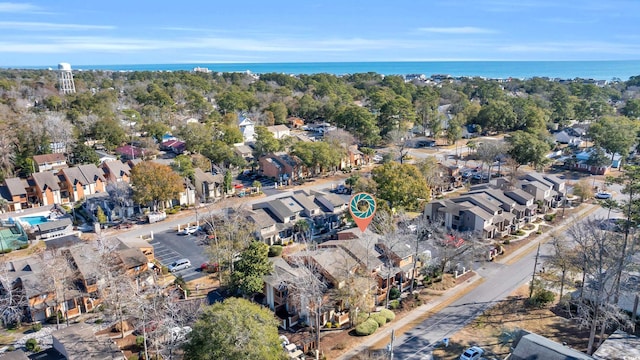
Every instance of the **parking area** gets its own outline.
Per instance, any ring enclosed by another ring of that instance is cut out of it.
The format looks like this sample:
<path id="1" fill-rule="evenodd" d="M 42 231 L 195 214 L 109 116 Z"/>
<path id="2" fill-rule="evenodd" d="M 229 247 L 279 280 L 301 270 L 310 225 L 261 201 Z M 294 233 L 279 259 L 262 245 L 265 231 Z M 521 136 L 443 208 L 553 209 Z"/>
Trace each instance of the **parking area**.
<path id="1" fill-rule="evenodd" d="M 155 256 L 163 265 L 168 267 L 171 263 L 179 259 L 186 258 L 190 260 L 192 266 L 190 268 L 178 271 L 173 274 L 180 276 L 187 282 L 207 275 L 200 271 L 201 264 L 209 261 L 204 251 L 204 247 L 198 244 L 198 237 L 203 235 L 180 235 L 174 230 L 170 230 L 164 232 L 156 233 L 153 240 L 149 243 L 154 247 Z"/>

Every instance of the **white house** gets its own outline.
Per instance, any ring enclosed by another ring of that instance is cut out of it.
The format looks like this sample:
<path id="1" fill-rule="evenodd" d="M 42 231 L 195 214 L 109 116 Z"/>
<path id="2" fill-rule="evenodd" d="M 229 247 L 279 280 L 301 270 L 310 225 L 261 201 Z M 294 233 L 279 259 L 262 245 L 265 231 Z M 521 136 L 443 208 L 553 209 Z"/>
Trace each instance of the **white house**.
<path id="1" fill-rule="evenodd" d="M 243 138 L 245 142 L 254 140 L 255 128 L 255 123 L 249 118 L 241 115 L 240 117 L 239 115 L 238 125 L 241 132 L 243 136 Z"/>

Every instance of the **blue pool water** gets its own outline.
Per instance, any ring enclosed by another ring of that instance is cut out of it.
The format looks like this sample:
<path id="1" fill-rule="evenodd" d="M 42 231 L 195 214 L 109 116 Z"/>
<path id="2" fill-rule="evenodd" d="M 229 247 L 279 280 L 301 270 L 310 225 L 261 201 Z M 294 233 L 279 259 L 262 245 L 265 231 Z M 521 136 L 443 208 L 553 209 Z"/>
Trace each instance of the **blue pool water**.
<path id="1" fill-rule="evenodd" d="M 26 222 L 32 226 L 34 226 L 38 225 L 42 223 L 48 222 L 48 221 L 47 217 L 43 216 L 29 216 L 25 217 L 20 217 L 20 220 Z"/>

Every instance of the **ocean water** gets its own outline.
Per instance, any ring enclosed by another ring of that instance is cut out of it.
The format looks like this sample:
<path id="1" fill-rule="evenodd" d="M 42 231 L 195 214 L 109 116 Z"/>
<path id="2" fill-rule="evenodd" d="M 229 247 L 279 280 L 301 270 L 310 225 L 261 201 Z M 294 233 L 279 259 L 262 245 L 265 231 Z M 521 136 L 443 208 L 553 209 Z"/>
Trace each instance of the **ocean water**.
<path id="1" fill-rule="evenodd" d="M 327 73 L 338 75 L 372 72 L 388 75 L 423 74 L 427 76 L 438 74 L 444 74 L 454 76 L 478 76 L 497 79 L 543 77 L 567 79 L 579 78 L 588 79 L 608 80 L 617 79 L 626 80 L 631 76 L 640 75 L 640 60 L 628 60 L 624 61 L 442 61 L 420 62 L 314 62 L 292 63 L 217 63 L 199 64 L 195 63 L 171 64 L 96 65 L 81 65 L 71 64 L 74 70 L 152 71 L 165 71 L 192 70 L 196 67 L 205 67 L 215 72 L 244 72 L 249 71 L 257 74 L 273 72 L 291 74 L 304 74 Z"/>

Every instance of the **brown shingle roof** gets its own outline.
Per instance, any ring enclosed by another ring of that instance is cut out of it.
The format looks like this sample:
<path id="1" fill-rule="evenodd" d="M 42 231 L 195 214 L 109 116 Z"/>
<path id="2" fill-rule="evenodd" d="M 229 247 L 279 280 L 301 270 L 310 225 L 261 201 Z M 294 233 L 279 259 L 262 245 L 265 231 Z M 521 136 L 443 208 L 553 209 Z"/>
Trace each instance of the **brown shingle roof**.
<path id="1" fill-rule="evenodd" d="M 52 163 L 66 160 L 64 154 L 60 153 L 55 153 L 51 154 L 33 155 L 33 159 L 38 165 Z"/>
<path id="2" fill-rule="evenodd" d="M 78 166 L 78 167 L 80 171 L 89 182 L 90 183 L 94 183 L 98 180 L 105 181 L 105 179 L 103 175 L 103 172 L 94 164 L 84 164 L 86 165 L 82 165 Z"/>

